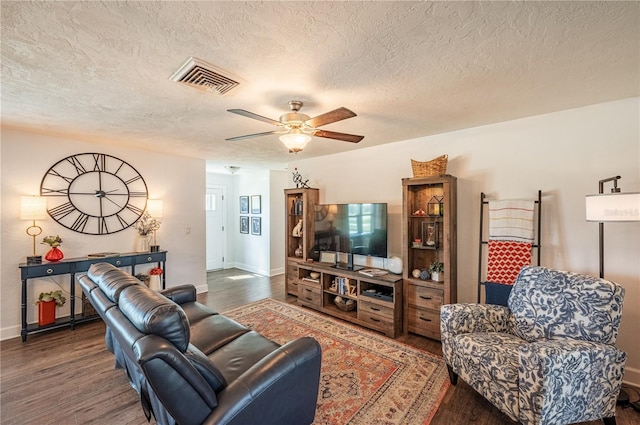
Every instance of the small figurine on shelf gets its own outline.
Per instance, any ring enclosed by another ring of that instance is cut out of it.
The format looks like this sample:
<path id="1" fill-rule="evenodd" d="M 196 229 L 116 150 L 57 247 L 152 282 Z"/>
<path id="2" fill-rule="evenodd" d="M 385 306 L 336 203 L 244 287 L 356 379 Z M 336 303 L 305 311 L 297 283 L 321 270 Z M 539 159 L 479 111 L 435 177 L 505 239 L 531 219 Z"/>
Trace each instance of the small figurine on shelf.
<path id="1" fill-rule="evenodd" d="M 302 235 L 302 231 L 303 223 L 302 219 L 300 219 L 292 231 L 292 236 L 297 237 L 301 237 Z"/>

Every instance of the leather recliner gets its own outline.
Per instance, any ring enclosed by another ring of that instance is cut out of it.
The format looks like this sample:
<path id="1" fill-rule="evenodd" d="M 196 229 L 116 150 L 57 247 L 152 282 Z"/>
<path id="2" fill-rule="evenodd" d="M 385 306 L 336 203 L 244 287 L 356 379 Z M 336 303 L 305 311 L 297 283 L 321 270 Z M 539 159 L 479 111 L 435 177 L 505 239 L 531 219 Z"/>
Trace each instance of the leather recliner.
<path id="1" fill-rule="evenodd" d="M 108 349 L 115 354 L 116 367 L 125 369 L 133 388 L 138 392 L 145 411 L 151 411 L 159 424 L 303 424 L 310 424 L 314 419 L 319 385 L 321 350 L 317 341 L 309 337 L 299 338 L 281 346 L 244 326 L 197 302 L 194 285 L 184 285 L 157 292 L 145 286 L 132 276 L 106 263 L 92 265 L 87 275 L 79 278 L 82 290 L 106 324 L 107 330 L 105 337 Z"/>

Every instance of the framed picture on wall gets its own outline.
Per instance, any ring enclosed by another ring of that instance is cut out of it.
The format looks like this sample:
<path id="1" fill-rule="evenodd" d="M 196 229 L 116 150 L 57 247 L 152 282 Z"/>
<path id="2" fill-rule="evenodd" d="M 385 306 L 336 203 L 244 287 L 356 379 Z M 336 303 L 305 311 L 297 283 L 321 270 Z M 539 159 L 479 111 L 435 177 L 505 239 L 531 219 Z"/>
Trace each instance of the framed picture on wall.
<path id="1" fill-rule="evenodd" d="M 259 195 L 253 195 L 251 198 L 251 213 L 254 214 L 260 214 L 261 212 L 261 196 Z"/>
<path id="2" fill-rule="evenodd" d="M 243 233 L 248 234 L 249 232 L 249 217 L 247 216 L 240 216 L 240 233 Z"/>
<path id="3" fill-rule="evenodd" d="M 261 235 L 261 217 L 252 217 L 251 220 L 251 234 L 256 235 Z"/>
<path id="4" fill-rule="evenodd" d="M 247 196 L 240 196 L 240 214 L 248 214 L 249 212 L 249 197 Z"/>

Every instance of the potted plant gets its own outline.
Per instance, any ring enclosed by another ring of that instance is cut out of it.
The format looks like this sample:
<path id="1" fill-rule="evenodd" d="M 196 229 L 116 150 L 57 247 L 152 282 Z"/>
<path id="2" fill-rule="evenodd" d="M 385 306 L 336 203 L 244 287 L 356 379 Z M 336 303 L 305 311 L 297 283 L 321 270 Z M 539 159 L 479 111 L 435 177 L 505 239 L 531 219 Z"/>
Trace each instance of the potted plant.
<path id="1" fill-rule="evenodd" d="M 163 269 L 159 267 L 155 267 L 150 270 L 149 275 L 150 273 L 149 288 L 156 290 L 161 290 L 160 277 L 163 273 Z"/>
<path id="2" fill-rule="evenodd" d="M 149 212 L 145 212 L 141 218 L 135 223 L 133 227 L 138 233 L 138 237 L 136 249 L 137 252 L 149 252 L 151 248 L 150 247 L 151 238 L 155 231 L 159 229 L 161 223 L 158 219 L 153 218 Z"/>
<path id="3" fill-rule="evenodd" d="M 444 266 L 442 262 L 433 262 L 432 264 L 431 262 L 429 269 L 431 273 L 431 280 L 438 282 L 440 282 L 444 281 Z"/>
<path id="4" fill-rule="evenodd" d="M 60 289 L 48 292 L 41 292 L 36 303 L 38 306 L 38 322 L 39 326 L 47 325 L 55 322 L 55 312 L 56 306 L 63 306 L 67 300 Z"/>
<path id="5" fill-rule="evenodd" d="M 64 258 L 62 251 L 58 248 L 61 244 L 62 240 L 59 235 L 53 236 L 48 236 L 44 238 L 42 244 L 48 244 L 51 248 L 45 256 L 46 261 L 54 262 L 58 261 Z"/>

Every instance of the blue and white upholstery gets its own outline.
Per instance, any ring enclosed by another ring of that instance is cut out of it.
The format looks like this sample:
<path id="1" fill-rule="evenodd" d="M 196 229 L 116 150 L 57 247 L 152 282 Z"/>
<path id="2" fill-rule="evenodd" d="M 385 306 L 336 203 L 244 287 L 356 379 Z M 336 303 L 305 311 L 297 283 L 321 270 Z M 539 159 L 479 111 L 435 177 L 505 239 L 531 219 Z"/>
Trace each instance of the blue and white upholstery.
<path id="1" fill-rule="evenodd" d="M 521 270 L 510 294 L 507 307 L 487 304 L 454 304 L 441 306 L 441 336 L 443 353 L 454 386 L 458 375 L 510 418 L 523 424 L 557 425 L 602 419 L 608 424 L 615 424 L 615 412 L 616 400 L 621 387 L 627 354 L 614 346 L 621 319 L 624 289 L 616 283 L 595 277 L 527 265 Z"/>

